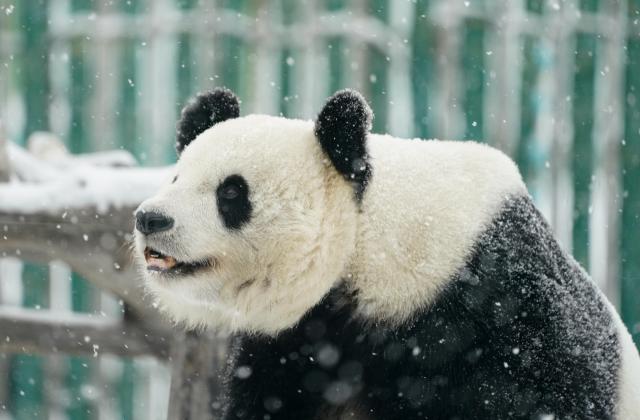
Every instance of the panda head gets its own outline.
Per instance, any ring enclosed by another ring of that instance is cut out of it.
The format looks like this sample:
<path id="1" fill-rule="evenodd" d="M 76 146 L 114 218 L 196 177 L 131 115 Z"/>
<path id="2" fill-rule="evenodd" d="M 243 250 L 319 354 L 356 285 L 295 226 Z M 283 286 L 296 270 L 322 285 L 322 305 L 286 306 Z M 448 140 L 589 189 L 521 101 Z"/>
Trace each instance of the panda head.
<path id="1" fill-rule="evenodd" d="M 366 144 L 371 122 L 371 111 L 363 98 L 356 92 L 343 90 L 329 98 L 315 122 L 260 115 L 239 116 L 239 102 L 231 90 L 217 89 L 197 96 L 183 111 L 178 125 L 177 146 L 179 157 L 172 179 L 153 197 L 142 203 L 136 212 L 136 253 L 147 287 L 158 303 L 174 320 L 191 326 L 212 326 L 219 329 L 274 334 L 295 324 L 307 310 L 319 302 L 344 273 L 355 250 L 356 222 L 359 201 L 371 174 Z"/>

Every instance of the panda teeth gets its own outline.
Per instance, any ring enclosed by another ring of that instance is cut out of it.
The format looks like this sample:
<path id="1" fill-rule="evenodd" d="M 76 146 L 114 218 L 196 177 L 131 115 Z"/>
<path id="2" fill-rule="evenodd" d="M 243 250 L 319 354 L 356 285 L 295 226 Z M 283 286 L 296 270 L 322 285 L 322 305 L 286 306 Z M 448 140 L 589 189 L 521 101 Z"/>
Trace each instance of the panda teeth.
<path id="1" fill-rule="evenodd" d="M 176 274 L 191 274 L 201 269 L 209 268 L 218 266 L 214 258 L 192 262 L 179 262 L 173 257 L 165 255 L 154 249 L 148 247 L 144 250 L 144 254 L 147 265 L 147 270 L 163 273 Z"/>

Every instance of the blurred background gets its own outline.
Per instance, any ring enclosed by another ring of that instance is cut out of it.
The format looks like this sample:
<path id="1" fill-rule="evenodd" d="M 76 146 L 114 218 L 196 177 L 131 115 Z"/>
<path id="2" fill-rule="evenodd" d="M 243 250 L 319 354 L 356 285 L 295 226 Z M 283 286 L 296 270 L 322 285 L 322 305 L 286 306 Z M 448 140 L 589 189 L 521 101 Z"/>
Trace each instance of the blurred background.
<path id="1" fill-rule="evenodd" d="M 640 344 L 640 0 L 80 0 L 0 0 L 0 136 L 22 145 L 34 131 L 49 131 L 60 137 L 73 153 L 118 149 L 128 150 L 145 166 L 174 163 L 175 122 L 185 101 L 197 92 L 217 86 L 231 87 L 242 99 L 242 114 L 262 113 L 312 119 L 328 95 L 344 87 L 358 88 L 369 100 L 375 113 L 374 131 L 398 136 L 482 141 L 501 149 L 516 159 L 530 191 L 564 246 L 589 272 L 619 310 L 635 339 Z M 166 416 L 169 375 L 167 368 L 153 358 L 47 356 L 0 354 L 0 419 L 154 419 Z M 61 263 L 36 265 L 13 258 L 0 259 L 0 305 L 21 306 L 58 313 L 79 312 L 120 316 L 122 302 L 92 286 Z"/>

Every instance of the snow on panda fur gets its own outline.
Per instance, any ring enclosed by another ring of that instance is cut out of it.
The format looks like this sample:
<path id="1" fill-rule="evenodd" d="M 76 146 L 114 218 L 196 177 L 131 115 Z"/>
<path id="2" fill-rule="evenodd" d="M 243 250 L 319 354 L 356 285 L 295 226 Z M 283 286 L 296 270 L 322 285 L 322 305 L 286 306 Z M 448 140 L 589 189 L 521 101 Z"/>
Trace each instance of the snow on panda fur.
<path id="1" fill-rule="evenodd" d="M 258 115 L 239 117 L 238 101 L 231 91 L 219 89 L 196 97 L 184 110 L 178 128 L 178 161 L 174 180 L 141 206 L 136 215 L 136 246 L 148 288 L 171 318 L 192 327 L 201 326 L 234 331 L 226 413 L 228 419 L 315 419 L 338 418 L 377 419 L 468 419 L 473 418 L 640 419 L 640 357 L 619 316 L 575 261 L 560 249 L 546 222 L 533 205 L 514 163 L 499 151 L 477 143 L 399 139 L 370 133 L 371 113 L 364 99 L 354 91 L 340 91 L 328 100 L 315 122 Z"/>

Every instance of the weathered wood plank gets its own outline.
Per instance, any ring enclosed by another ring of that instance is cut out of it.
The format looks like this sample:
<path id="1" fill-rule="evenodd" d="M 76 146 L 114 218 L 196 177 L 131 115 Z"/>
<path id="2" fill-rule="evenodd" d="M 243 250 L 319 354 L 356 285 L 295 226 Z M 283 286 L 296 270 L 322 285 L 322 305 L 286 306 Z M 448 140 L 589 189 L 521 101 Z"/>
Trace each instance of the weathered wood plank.
<path id="1" fill-rule="evenodd" d="M 160 332 L 148 330 L 145 326 L 133 321 L 116 321 L 84 315 L 56 313 L 54 318 L 48 311 L 37 311 L 20 308 L 11 308 L 3 307 L 0 311 L 0 353 L 55 354 L 60 353 L 95 356 L 106 353 L 129 357 L 145 355 L 149 355 L 164 359 L 168 357 L 170 339 Z"/>

